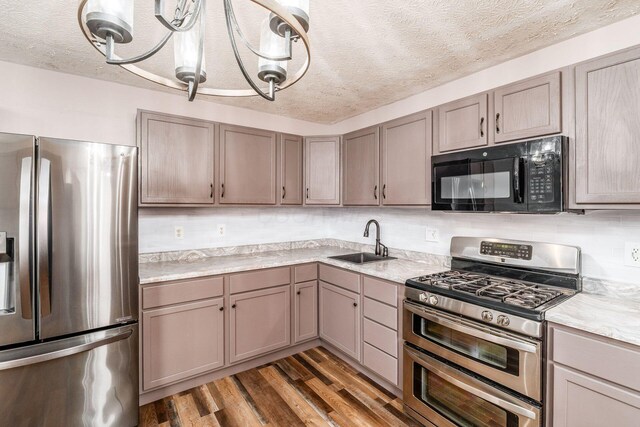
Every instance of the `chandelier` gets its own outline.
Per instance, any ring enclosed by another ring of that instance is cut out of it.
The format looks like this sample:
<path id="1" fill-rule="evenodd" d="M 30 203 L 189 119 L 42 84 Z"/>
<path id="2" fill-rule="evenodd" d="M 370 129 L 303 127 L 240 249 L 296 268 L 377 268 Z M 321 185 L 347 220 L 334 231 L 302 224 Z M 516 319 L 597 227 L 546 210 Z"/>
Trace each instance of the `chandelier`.
<path id="1" fill-rule="evenodd" d="M 223 0 L 227 32 L 235 58 L 244 77 L 251 88 L 235 89 L 206 87 L 202 84 L 207 80 L 205 54 L 205 20 L 206 0 L 177 0 L 173 16 L 165 17 L 165 0 L 155 0 L 154 16 L 166 28 L 166 32 L 156 45 L 147 52 L 128 58 L 119 57 L 116 52 L 117 45 L 130 43 L 133 39 L 134 13 L 134 0 L 80 0 L 78 11 L 78 22 L 87 40 L 105 57 L 108 64 L 117 65 L 141 77 L 169 88 L 186 91 L 189 101 L 194 101 L 196 94 L 227 97 L 245 97 L 259 95 L 268 100 L 274 101 L 276 92 L 291 86 L 304 76 L 309 67 L 310 51 L 307 33 L 309 29 L 309 0 L 250 0 L 266 10 L 266 15 L 261 25 L 259 49 L 252 45 L 239 26 L 234 12 L 232 0 Z M 148 59 L 161 50 L 175 34 L 174 49 L 175 78 L 170 78 L 153 73 L 135 65 Z M 239 52 L 238 39 L 258 58 L 257 83 L 247 70 Z M 292 60 L 292 43 L 302 41 L 306 58 L 304 62 L 295 73 L 288 73 L 288 62 Z"/>

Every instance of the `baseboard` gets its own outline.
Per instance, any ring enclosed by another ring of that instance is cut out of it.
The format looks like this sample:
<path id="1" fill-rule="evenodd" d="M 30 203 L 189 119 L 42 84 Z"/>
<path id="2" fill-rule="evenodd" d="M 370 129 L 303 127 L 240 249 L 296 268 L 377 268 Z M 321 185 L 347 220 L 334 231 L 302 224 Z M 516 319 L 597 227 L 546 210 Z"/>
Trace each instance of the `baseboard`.
<path id="1" fill-rule="evenodd" d="M 139 400 L 139 405 L 141 406 L 190 389 L 224 377 L 236 374 L 298 353 L 322 345 L 320 339 L 313 339 L 313 340 L 270 353 L 251 360 L 233 365 L 202 375 L 195 377 L 164 387 L 146 392 L 140 395 Z"/>

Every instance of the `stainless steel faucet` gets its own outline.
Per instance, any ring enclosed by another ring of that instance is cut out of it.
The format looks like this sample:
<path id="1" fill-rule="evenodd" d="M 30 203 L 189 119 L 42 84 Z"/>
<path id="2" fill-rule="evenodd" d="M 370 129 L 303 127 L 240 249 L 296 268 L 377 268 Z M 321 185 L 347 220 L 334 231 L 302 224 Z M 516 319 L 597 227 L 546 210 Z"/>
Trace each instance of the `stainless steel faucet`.
<path id="1" fill-rule="evenodd" d="M 380 224 L 376 220 L 372 219 L 367 222 L 364 233 L 363 237 L 369 237 L 369 228 L 372 223 L 376 225 L 376 234 L 375 255 L 387 257 L 388 255 L 388 248 L 380 242 Z"/>

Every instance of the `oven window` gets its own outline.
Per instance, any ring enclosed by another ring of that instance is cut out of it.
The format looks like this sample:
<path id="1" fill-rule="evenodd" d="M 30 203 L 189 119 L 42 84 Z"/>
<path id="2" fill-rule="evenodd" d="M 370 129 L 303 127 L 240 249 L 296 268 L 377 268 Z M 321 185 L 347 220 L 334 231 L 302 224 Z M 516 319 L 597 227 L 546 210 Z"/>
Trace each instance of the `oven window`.
<path id="1" fill-rule="evenodd" d="M 511 413 L 446 381 L 442 378 L 414 362 L 413 367 L 413 388 L 414 396 L 444 417 L 460 427 L 518 427 L 518 416 Z"/>
<path id="2" fill-rule="evenodd" d="M 413 333 L 431 341 L 438 345 L 446 348 L 502 371 L 517 375 L 519 371 L 518 351 L 510 348 L 463 333 L 413 314 Z"/>
<path id="3" fill-rule="evenodd" d="M 444 200 L 460 200 L 493 199 L 509 199 L 511 196 L 511 173 L 506 170 L 501 172 L 472 174 L 457 176 L 446 176 L 441 178 L 440 182 L 441 190 L 440 197 Z"/>

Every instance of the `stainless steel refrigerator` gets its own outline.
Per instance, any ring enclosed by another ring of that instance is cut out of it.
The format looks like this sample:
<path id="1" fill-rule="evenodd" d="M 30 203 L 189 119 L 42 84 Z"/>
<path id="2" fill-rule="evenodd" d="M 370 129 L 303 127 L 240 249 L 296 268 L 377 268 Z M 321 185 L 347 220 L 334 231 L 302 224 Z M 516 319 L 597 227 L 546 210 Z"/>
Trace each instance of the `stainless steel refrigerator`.
<path id="1" fill-rule="evenodd" d="M 138 421 L 138 371 L 137 154 L 137 148 L 0 133 L 0 425 L 21 426 L 136 426 Z"/>

